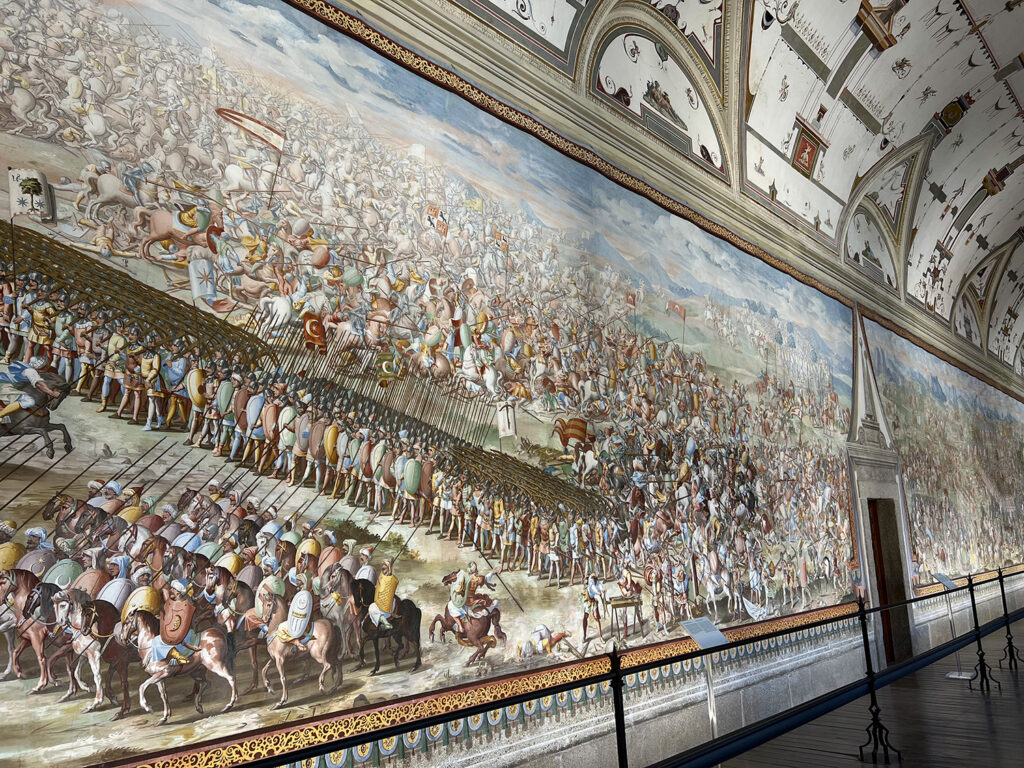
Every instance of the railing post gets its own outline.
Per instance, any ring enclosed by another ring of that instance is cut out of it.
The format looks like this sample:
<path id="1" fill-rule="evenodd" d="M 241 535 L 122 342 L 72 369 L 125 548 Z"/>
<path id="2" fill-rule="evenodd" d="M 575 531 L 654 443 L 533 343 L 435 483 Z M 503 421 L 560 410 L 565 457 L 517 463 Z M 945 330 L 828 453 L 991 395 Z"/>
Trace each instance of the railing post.
<path id="1" fill-rule="evenodd" d="M 1002 656 L 998 663 L 1002 668 L 1002 662 L 1006 660 L 1008 669 L 1017 669 L 1020 651 L 1015 648 L 1012 635 L 1005 590 L 1003 570 L 999 567 L 998 575 L 1003 611 L 1004 622 L 1006 631 L 1006 647 Z"/>
<path id="2" fill-rule="evenodd" d="M 614 644 L 610 655 L 612 676 L 611 685 L 612 686 L 615 723 L 616 742 L 619 768 L 628 768 L 628 761 L 623 693 L 623 683 L 620 664 L 620 659 L 616 648 Z"/>
<path id="3" fill-rule="evenodd" d="M 859 747 L 860 758 L 861 762 L 866 762 L 865 749 L 871 745 L 871 761 L 877 764 L 880 748 L 885 763 L 890 764 L 890 752 L 894 752 L 898 760 L 902 764 L 902 753 L 889 742 L 889 732 L 880 719 L 880 708 L 877 701 L 875 682 L 875 673 L 873 667 L 867 622 L 867 615 L 863 597 L 858 597 L 858 617 L 860 622 L 870 700 L 869 710 L 871 714 L 871 722 L 865 730 L 868 734 L 868 740 Z"/>
<path id="4" fill-rule="evenodd" d="M 979 690 L 983 692 L 990 692 L 991 682 L 995 682 L 997 686 L 1001 691 L 1001 684 L 991 676 L 991 668 L 985 659 L 985 652 L 983 646 L 977 609 L 973 576 L 968 574 L 967 579 L 970 598 L 975 638 L 977 649 L 978 662 L 975 666 L 975 678 L 979 684 Z M 973 690 L 972 679 L 968 686 Z"/>

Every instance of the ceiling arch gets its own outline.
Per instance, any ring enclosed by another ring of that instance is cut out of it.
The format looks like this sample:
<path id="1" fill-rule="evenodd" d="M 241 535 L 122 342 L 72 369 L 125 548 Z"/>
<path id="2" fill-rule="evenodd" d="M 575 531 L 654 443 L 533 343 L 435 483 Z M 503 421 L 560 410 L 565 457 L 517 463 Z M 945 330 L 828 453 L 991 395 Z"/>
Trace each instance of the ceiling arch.
<path id="1" fill-rule="evenodd" d="M 883 231 L 878 222 L 878 206 L 869 204 L 870 208 L 863 205 L 858 207 L 849 221 L 844 240 L 843 255 L 846 260 L 876 283 L 895 293 L 899 293 L 896 261 L 894 257 L 891 233 Z"/>
<path id="2" fill-rule="evenodd" d="M 692 76 L 670 44 L 654 32 L 638 25 L 629 24 L 616 26 L 606 32 L 597 46 L 590 77 L 591 93 L 609 103 L 693 161 L 722 178 L 727 179 L 724 148 L 710 108 L 696 78 Z"/>

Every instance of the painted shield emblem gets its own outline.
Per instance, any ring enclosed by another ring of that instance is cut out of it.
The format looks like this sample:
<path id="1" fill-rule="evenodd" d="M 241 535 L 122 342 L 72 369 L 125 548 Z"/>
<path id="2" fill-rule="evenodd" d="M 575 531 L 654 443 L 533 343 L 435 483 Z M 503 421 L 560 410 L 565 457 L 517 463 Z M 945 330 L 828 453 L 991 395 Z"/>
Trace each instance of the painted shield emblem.
<path id="1" fill-rule="evenodd" d="M 416 459 L 410 459 L 405 463 L 404 472 L 405 488 L 408 493 L 414 493 L 419 487 L 421 476 L 421 462 Z"/>
<path id="2" fill-rule="evenodd" d="M 43 583 L 54 584 L 63 590 L 68 589 L 83 572 L 84 570 L 80 564 L 70 559 L 64 559 L 56 563 L 47 570 L 42 579 Z"/>
<path id="3" fill-rule="evenodd" d="M 71 589 L 79 589 L 87 593 L 91 599 L 96 599 L 101 590 L 111 579 L 110 575 L 104 570 L 96 568 L 92 568 L 84 571 L 80 576 L 79 575 L 71 585 Z"/>
<path id="4" fill-rule="evenodd" d="M 322 439 L 326 460 L 332 465 L 337 463 L 339 455 L 338 447 L 339 435 L 339 429 L 337 425 L 332 423 L 324 429 L 323 440 Z"/>
<path id="5" fill-rule="evenodd" d="M 232 399 L 234 395 L 234 386 L 231 381 L 222 381 L 218 387 L 216 398 L 216 403 L 218 411 L 223 415 L 229 413 L 233 415 L 232 407 Z"/>
<path id="6" fill-rule="evenodd" d="M 185 640 L 191 628 L 192 619 L 195 612 L 195 606 L 187 600 L 175 600 L 164 603 L 161 620 L 161 638 L 165 643 L 177 645 Z"/>
<path id="7" fill-rule="evenodd" d="M 290 448 L 296 444 L 296 410 L 291 406 L 286 406 L 280 410 L 277 420 L 277 429 L 275 436 L 279 435 L 281 444 L 286 448 Z"/>
<path id="8" fill-rule="evenodd" d="M 246 429 L 250 431 L 260 424 L 260 419 L 265 402 L 265 396 L 262 394 L 256 394 L 251 396 L 245 406 L 247 426 Z"/>
<path id="9" fill-rule="evenodd" d="M 36 577 L 41 578 L 57 561 L 57 557 L 53 550 L 34 550 L 24 555 L 16 564 L 16 569 L 24 570 L 33 573 Z"/>
<path id="10" fill-rule="evenodd" d="M 287 622 L 287 632 L 293 638 L 301 638 L 305 633 L 310 621 L 313 605 L 313 595 L 307 590 L 299 590 L 291 600 Z"/>
<path id="11" fill-rule="evenodd" d="M 199 368 L 193 368 L 186 374 L 185 385 L 191 401 L 196 408 L 204 408 L 206 405 L 206 399 L 203 393 L 203 386 L 205 379 L 205 375 L 203 370 Z"/>
<path id="12" fill-rule="evenodd" d="M 296 417 L 294 426 L 295 430 L 295 447 L 302 452 L 308 452 L 310 443 L 310 419 L 308 414 L 304 413 Z"/>
<path id="13" fill-rule="evenodd" d="M 248 418 L 247 407 L 249 401 L 253 396 L 250 389 L 243 387 L 238 390 L 235 395 L 232 406 L 236 424 L 236 428 L 244 432 L 248 427 L 249 422 Z"/>
<path id="14" fill-rule="evenodd" d="M 129 579 L 123 578 L 117 578 L 110 581 L 104 585 L 97 596 L 96 600 L 102 600 L 112 605 L 120 612 L 130 595 L 136 588 L 135 583 Z"/>

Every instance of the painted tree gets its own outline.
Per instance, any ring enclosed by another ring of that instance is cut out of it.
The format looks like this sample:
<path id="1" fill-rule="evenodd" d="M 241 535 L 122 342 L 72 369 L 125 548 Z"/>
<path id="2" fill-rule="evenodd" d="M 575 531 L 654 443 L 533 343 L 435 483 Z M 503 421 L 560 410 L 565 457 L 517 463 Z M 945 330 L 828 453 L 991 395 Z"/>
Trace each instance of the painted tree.
<path id="1" fill-rule="evenodd" d="M 36 196 L 41 196 L 43 193 L 42 185 L 38 178 L 32 177 L 27 177 L 20 180 L 19 184 L 21 192 L 30 197 L 30 207 L 33 212 L 37 211 L 34 201 Z"/>

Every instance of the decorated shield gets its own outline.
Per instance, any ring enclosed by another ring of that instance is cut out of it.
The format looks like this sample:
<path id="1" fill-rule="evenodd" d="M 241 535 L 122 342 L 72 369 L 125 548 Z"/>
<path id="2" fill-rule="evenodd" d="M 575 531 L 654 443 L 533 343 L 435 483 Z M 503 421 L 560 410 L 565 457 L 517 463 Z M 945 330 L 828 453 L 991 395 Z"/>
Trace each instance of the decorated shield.
<path id="1" fill-rule="evenodd" d="M 75 579 L 71 586 L 72 589 L 79 589 L 87 593 L 91 599 L 96 599 L 101 590 L 111 579 L 110 575 L 103 569 L 95 568 L 91 568 L 86 570 Z"/>
<path id="2" fill-rule="evenodd" d="M 259 566 L 251 564 L 243 567 L 236 575 L 236 580 L 245 583 L 255 592 L 257 588 L 260 584 L 264 577 L 262 570 Z"/>
<path id="3" fill-rule="evenodd" d="M 244 433 L 248 428 L 249 422 L 247 408 L 248 403 L 253 396 L 252 391 L 246 387 L 242 387 L 236 393 L 232 405 L 233 413 L 236 423 L 236 428 Z"/>
<path id="4" fill-rule="evenodd" d="M 27 550 L 22 544 L 15 542 L 7 542 L 0 545 L 0 570 L 9 570 L 14 569 L 19 561 L 25 554 Z"/>
<path id="5" fill-rule="evenodd" d="M 182 599 L 169 601 L 163 605 L 161 621 L 161 638 L 165 643 L 176 645 L 183 642 L 188 635 L 196 608 L 190 601 Z"/>
<path id="6" fill-rule="evenodd" d="M 295 408 L 289 405 L 285 405 L 281 410 L 277 418 L 277 430 L 276 434 L 280 436 L 280 443 L 286 448 L 290 448 L 296 444 L 296 420 L 297 416 Z"/>
<path id="7" fill-rule="evenodd" d="M 233 552 L 230 552 L 223 555 L 216 561 L 216 565 L 225 569 L 233 575 L 237 577 L 243 566 L 243 562 L 240 556 Z"/>
<path id="8" fill-rule="evenodd" d="M 410 458 L 405 464 L 404 471 L 405 488 L 407 493 L 415 493 L 419 488 L 422 467 L 421 462 L 417 459 Z"/>
<path id="9" fill-rule="evenodd" d="M 297 592 L 290 603 L 287 624 L 287 632 L 293 638 L 301 638 L 305 633 L 310 621 L 313 607 L 313 596 L 308 590 L 304 589 Z"/>
<path id="10" fill-rule="evenodd" d="M 310 418 L 308 413 L 304 413 L 295 417 L 294 428 L 294 437 L 296 449 L 304 453 L 308 452 L 310 444 Z"/>
<path id="11" fill-rule="evenodd" d="M 247 424 L 247 435 L 260 424 L 260 419 L 265 403 L 265 396 L 262 394 L 254 394 L 248 400 L 245 406 L 245 416 Z"/>
<path id="12" fill-rule="evenodd" d="M 136 585 L 132 580 L 125 578 L 115 578 L 105 584 L 101 589 L 97 596 L 96 600 L 102 600 L 112 605 L 119 611 L 121 611 L 132 592 L 136 589 Z"/>
<path id="13" fill-rule="evenodd" d="M 205 408 L 206 404 L 206 399 L 203 393 L 203 386 L 205 379 L 205 375 L 202 368 L 193 368 L 186 374 L 185 381 L 185 387 L 193 406 L 200 409 Z"/>
<path id="14" fill-rule="evenodd" d="M 324 428 L 322 440 L 326 461 L 332 465 L 336 464 L 338 459 L 338 447 L 339 429 L 337 424 L 333 423 Z"/>
<path id="15" fill-rule="evenodd" d="M 233 414 L 232 405 L 232 399 L 234 395 L 234 384 L 229 380 L 225 380 L 219 384 L 216 395 L 216 406 L 219 413 L 223 415 L 228 414 Z"/>
<path id="16" fill-rule="evenodd" d="M 188 552 L 196 552 L 203 543 L 201 539 L 197 534 L 186 531 L 178 535 L 172 542 L 172 546 L 181 548 Z"/>
<path id="17" fill-rule="evenodd" d="M 159 616 L 163 602 L 161 593 L 153 587 L 145 586 L 136 589 L 127 597 L 121 610 L 121 618 L 122 622 L 126 621 L 129 615 L 139 610 L 145 611 L 155 616 Z"/>
<path id="18" fill-rule="evenodd" d="M 84 571 L 81 565 L 75 561 L 70 559 L 65 559 L 59 561 L 49 568 L 43 576 L 42 582 L 58 586 L 61 590 L 68 589 Z"/>
<path id="19" fill-rule="evenodd" d="M 27 553 L 16 564 L 16 569 L 28 571 L 40 578 L 57 562 L 57 556 L 53 550 L 44 550 L 38 549 Z"/>

